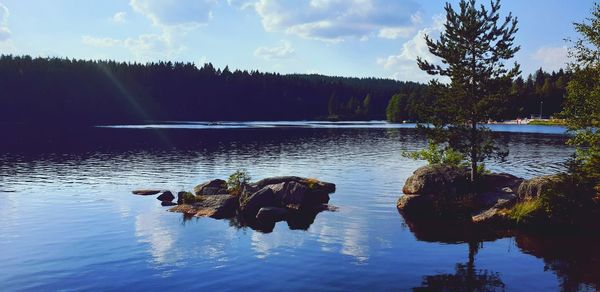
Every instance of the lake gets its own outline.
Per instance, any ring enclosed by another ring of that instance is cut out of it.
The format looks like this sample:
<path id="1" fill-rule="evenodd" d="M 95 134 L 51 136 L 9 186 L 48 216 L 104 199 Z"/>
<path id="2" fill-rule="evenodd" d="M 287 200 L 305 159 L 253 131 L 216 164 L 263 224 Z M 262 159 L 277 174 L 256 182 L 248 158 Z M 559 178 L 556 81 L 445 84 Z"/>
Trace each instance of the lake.
<path id="1" fill-rule="evenodd" d="M 128 288 L 138 290 L 208 290 L 237 291 L 241 289 L 264 290 L 396 290 L 468 287 L 489 290 L 600 290 L 600 238 L 589 235 L 564 237 L 521 234 L 471 243 L 423 234 L 406 223 L 395 207 L 405 180 L 425 162 L 406 159 L 401 154 L 403 150 L 416 150 L 426 146 L 426 138 L 415 132 L 414 125 L 394 125 L 381 122 L 265 122 L 223 123 L 171 122 L 171 123 L 63 129 L 2 127 L 3 138 L 0 148 L 0 290 L 114 290 Z M 338 210 L 319 213 L 312 224 L 301 229 L 281 221 L 268 234 L 229 221 L 204 218 L 185 220 L 181 214 L 168 212 L 155 198 L 131 195 L 131 190 L 142 187 L 174 190 L 188 190 L 209 179 L 223 178 L 240 168 L 246 169 L 254 179 L 280 175 L 315 177 L 338 185 L 329 202 Z M 488 162 L 488 168 L 527 178 L 564 170 L 562 164 L 575 150 L 563 144 L 567 138 L 561 127 L 514 125 L 492 125 L 499 142 L 511 151 L 506 162 Z"/>

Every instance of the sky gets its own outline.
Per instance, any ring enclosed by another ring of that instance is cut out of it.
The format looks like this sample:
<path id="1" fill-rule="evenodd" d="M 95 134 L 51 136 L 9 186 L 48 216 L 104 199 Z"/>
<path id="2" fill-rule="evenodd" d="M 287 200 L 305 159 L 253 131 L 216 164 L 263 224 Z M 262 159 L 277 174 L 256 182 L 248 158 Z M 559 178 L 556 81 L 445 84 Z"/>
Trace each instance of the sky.
<path id="1" fill-rule="evenodd" d="M 415 61 L 417 56 L 434 61 L 423 40 L 424 35 L 438 36 L 443 28 L 445 1 L 428 0 L 100 0 L 0 0 L 0 54 L 5 54 L 144 62 L 163 60 L 191 62 L 198 64 L 209 62 L 221 68 L 287 73 L 312 73 L 340 76 L 391 78 L 404 81 L 426 82 L 432 77 L 418 69 Z M 522 47 L 513 60 L 520 64 L 524 75 L 532 73 L 541 66 L 547 71 L 558 70 L 568 61 L 566 38 L 576 38 L 572 23 L 584 21 L 590 14 L 593 0 L 502 0 L 501 15 L 513 14 L 519 20 L 516 44 Z M 459 0 L 449 0 L 455 8 Z"/>

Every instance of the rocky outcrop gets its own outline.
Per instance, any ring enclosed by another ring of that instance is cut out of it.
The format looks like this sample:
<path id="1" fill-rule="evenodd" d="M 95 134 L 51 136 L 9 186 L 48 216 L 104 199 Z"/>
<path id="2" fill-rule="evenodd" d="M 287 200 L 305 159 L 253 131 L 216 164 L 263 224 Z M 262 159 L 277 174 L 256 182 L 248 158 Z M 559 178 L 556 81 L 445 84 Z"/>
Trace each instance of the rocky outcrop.
<path id="1" fill-rule="evenodd" d="M 304 226 L 313 222 L 304 218 L 314 218 L 318 212 L 329 209 L 326 205 L 330 200 L 329 194 L 335 191 L 335 184 L 324 182 L 314 179 L 291 176 L 284 176 L 265 179 L 243 186 L 240 196 L 227 193 L 227 185 L 225 181 L 217 179 L 199 185 L 194 188 L 194 193 L 180 191 L 177 195 L 177 206 L 168 211 L 179 212 L 187 216 L 221 218 L 243 217 L 244 222 L 258 222 L 265 226 L 271 226 L 274 222 L 285 220 L 293 226 Z"/>
<path id="2" fill-rule="evenodd" d="M 197 196 L 208 196 L 217 195 L 228 194 L 226 181 L 220 179 L 216 179 L 197 185 L 194 189 L 194 194 Z"/>
<path id="3" fill-rule="evenodd" d="M 404 195 L 397 201 L 397 207 L 402 214 L 413 219 L 423 218 L 442 217 L 464 222 L 484 223 L 491 222 L 502 222 L 505 215 L 502 211 L 513 206 L 518 201 L 517 191 L 524 179 L 505 173 L 496 173 L 484 174 L 480 179 L 479 185 L 473 187 L 469 182 L 467 169 L 444 165 L 428 165 L 418 169 L 407 180 L 403 189 Z"/>
<path id="4" fill-rule="evenodd" d="M 445 165 L 434 164 L 421 167 L 414 172 L 413 175 L 408 178 L 403 188 L 403 193 L 411 195 L 452 196 L 468 192 L 469 186 L 468 173 L 466 169 Z"/>
<path id="5" fill-rule="evenodd" d="M 179 212 L 198 217 L 210 217 L 218 219 L 235 217 L 238 204 L 238 197 L 226 194 L 224 195 L 213 195 L 200 197 L 193 204 L 182 204 L 170 209 L 171 212 Z"/>
<path id="6" fill-rule="evenodd" d="M 540 196 L 543 192 L 547 190 L 551 183 L 557 180 L 559 176 L 553 175 L 547 176 L 541 176 L 532 178 L 528 180 L 522 181 L 524 182 L 518 187 L 517 194 L 520 200 L 529 200 Z"/>

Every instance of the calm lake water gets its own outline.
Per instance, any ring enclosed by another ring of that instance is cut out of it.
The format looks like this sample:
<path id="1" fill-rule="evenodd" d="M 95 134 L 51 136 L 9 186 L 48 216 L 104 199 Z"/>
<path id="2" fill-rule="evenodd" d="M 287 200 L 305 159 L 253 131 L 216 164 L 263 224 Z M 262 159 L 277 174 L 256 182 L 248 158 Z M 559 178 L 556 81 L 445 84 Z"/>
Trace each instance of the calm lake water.
<path id="1" fill-rule="evenodd" d="M 412 125 L 392 125 L 380 122 L 353 123 L 301 122 L 249 123 L 171 123 L 154 125 L 84 128 L 60 131 L 3 127 L 0 147 L 0 290 L 115 290 L 120 289 L 149 290 L 281 290 L 407 290 L 415 288 L 482 288 L 486 290 L 567 290 L 600 288 L 600 239 L 590 236 L 553 237 L 518 234 L 474 244 L 423 233 L 409 227 L 395 207 L 404 182 L 412 172 L 425 163 L 402 158 L 401 151 L 423 148 L 427 140 L 415 132 Z M 337 190 L 329 203 L 339 208 L 336 212 L 321 212 L 306 230 L 280 221 L 269 234 L 240 226 L 231 221 L 206 218 L 186 220 L 180 214 L 167 212 L 154 197 L 133 196 L 130 190 L 142 187 L 168 189 L 173 191 L 190 190 L 197 184 L 213 178 L 225 178 L 238 168 L 245 168 L 254 179 L 279 175 L 294 175 L 319 178 L 337 184 Z M 499 141 L 511 150 L 507 163 L 489 162 L 488 168 L 527 177 L 563 170 L 562 164 L 574 151 L 566 145 L 563 128 L 514 125 L 494 125 Z"/>

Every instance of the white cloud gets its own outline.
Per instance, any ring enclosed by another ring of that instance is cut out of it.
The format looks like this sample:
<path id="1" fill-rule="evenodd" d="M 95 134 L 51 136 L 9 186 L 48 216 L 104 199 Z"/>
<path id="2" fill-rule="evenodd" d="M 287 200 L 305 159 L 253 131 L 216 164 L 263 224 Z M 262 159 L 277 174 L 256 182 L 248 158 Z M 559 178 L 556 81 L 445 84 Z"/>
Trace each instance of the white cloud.
<path id="1" fill-rule="evenodd" d="M 439 33 L 443 30 L 443 19 L 440 15 L 433 18 L 433 25 L 429 27 L 420 30 L 409 40 L 404 43 L 399 54 L 389 56 L 377 59 L 377 64 L 381 65 L 385 69 L 391 72 L 391 77 L 395 79 L 406 81 L 425 82 L 432 79 L 432 76 L 421 70 L 418 66 L 416 60 L 418 56 L 430 62 L 440 62 L 429 51 L 425 41 L 425 35 L 428 35 L 433 38 L 437 38 Z"/>
<path id="2" fill-rule="evenodd" d="M 173 0 L 130 0 L 130 5 L 134 11 L 140 13 L 150 19 L 155 26 L 196 26 L 206 24 L 212 17 L 212 10 L 218 1 L 216 0 L 181 0 L 177 1 Z"/>
<path id="3" fill-rule="evenodd" d="M 185 48 L 183 45 L 178 45 L 171 39 L 172 35 L 167 33 L 161 34 L 144 34 L 137 37 L 122 39 L 103 37 L 83 36 L 82 41 L 85 45 L 102 48 L 123 48 L 128 50 L 134 56 L 137 61 L 152 61 L 171 58 L 182 52 Z"/>
<path id="4" fill-rule="evenodd" d="M 532 54 L 531 58 L 538 63 L 537 68 L 541 66 L 546 70 L 559 70 L 560 68 L 564 68 L 569 61 L 568 53 L 568 49 L 565 47 L 542 47 Z"/>
<path id="5" fill-rule="evenodd" d="M 126 12 L 120 11 L 121 12 L 116 12 L 111 18 L 112 21 L 116 23 L 124 23 L 126 20 Z"/>
<path id="6" fill-rule="evenodd" d="M 282 41 L 281 45 L 276 46 L 272 47 L 260 47 L 255 50 L 254 55 L 263 58 L 267 60 L 275 60 L 286 59 L 295 55 L 295 51 L 292 47 L 291 43 L 287 41 Z"/>
<path id="7" fill-rule="evenodd" d="M 353 0 L 298 0 L 294 1 L 272 0 L 259 0 L 254 6 L 266 31 L 281 31 L 306 38 L 332 42 L 338 42 L 350 38 L 363 39 L 372 35 L 388 38 L 395 38 L 405 36 L 410 29 L 421 20 L 418 12 L 419 6 L 415 1 Z"/>
<path id="8" fill-rule="evenodd" d="M 8 27 L 8 18 L 10 14 L 8 8 L 1 3 L 0 4 L 0 42 L 7 41 L 11 38 L 11 33 Z"/>

